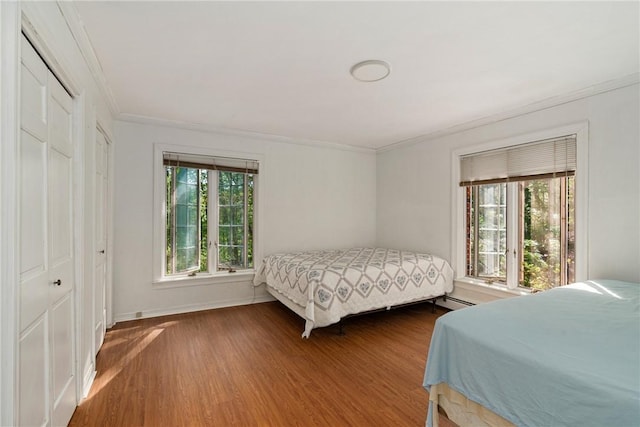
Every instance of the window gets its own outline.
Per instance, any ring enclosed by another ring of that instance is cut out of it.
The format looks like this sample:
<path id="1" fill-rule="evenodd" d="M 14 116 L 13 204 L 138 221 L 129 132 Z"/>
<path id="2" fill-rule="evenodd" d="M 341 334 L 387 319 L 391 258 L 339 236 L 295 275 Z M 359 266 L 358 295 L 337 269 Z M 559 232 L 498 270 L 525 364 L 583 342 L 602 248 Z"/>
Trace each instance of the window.
<path id="1" fill-rule="evenodd" d="M 489 283 L 500 282 L 513 289 L 519 287 L 535 290 L 543 290 L 575 281 L 576 241 L 575 214 L 576 135 L 564 137 L 460 156 L 460 185 L 464 194 L 465 276 Z"/>
<path id="2" fill-rule="evenodd" d="M 164 184 L 164 227 L 165 243 L 163 276 L 195 276 L 199 273 L 232 272 L 254 268 L 254 223 L 255 191 L 258 169 L 258 162 L 250 160 L 168 152 L 163 152 Z"/>

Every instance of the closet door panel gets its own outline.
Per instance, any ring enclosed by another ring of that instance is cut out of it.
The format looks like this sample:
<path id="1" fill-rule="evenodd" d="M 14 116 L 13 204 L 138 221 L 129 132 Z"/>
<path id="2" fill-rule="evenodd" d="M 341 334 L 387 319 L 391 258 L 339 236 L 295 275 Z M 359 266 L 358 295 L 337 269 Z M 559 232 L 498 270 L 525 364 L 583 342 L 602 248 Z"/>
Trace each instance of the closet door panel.
<path id="1" fill-rule="evenodd" d="M 43 190 L 46 186 L 46 144 L 38 140 L 23 129 L 20 148 L 21 161 L 20 200 L 21 223 L 20 230 L 21 255 L 20 262 L 21 266 L 20 273 L 21 282 L 20 287 L 20 331 L 27 327 L 46 310 L 48 303 L 48 293 L 49 289 L 47 265 L 47 237 L 46 194 Z"/>
<path id="2" fill-rule="evenodd" d="M 48 100 L 47 85 L 48 75 L 49 71 L 38 55 L 28 41 L 23 36 L 22 40 L 21 73 L 20 77 L 21 81 L 21 128 L 30 133 L 36 138 L 41 141 L 46 141 L 48 132 L 48 113 L 47 106 Z"/>
<path id="3" fill-rule="evenodd" d="M 47 316 L 43 315 L 36 320 L 31 327 L 24 331 L 19 342 L 20 359 L 19 366 L 20 387 L 19 402 L 19 420 L 21 426 L 40 426 L 47 425 L 49 420 L 49 399 L 48 368 L 46 358 L 42 356 L 47 354 L 48 340 Z"/>
<path id="4" fill-rule="evenodd" d="M 52 425 L 66 425 L 70 419 L 75 409 L 74 369 L 73 341 L 73 322 L 71 293 L 67 293 L 51 310 L 51 338 L 50 347 L 52 355 L 52 372 L 53 414 Z"/>

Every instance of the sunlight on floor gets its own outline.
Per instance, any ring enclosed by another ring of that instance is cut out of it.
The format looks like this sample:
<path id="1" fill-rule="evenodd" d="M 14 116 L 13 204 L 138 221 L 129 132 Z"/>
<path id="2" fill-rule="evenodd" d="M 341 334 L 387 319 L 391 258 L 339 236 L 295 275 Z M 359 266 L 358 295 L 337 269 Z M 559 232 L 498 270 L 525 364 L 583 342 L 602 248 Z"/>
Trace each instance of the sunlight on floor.
<path id="1" fill-rule="evenodd" d="M 98 394 L 107 384 L 121 372 L 123 368 L 127 365 L 161 334 L 172 322 L 167 322 L 169 325 L 164 324 L 160 325 L 142 338 L 138 344 L 134 347 L 115 365 L 111 367 L 96 379 L 89 395 L 86 399 L 87 402 L 94 396 Z M 114 341 L 105 344 L 105 346 L 115 345 Z M 122 343 L 126 341 L 122 339 L 119 339 L 115 342 Z"/>

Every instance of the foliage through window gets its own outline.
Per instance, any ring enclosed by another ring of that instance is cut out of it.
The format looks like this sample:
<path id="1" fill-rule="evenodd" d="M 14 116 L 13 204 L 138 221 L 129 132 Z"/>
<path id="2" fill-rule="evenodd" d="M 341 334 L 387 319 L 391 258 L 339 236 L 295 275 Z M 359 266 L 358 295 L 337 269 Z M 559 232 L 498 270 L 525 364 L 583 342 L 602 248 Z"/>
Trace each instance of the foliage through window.
<path id="1" fill-rule="evenodd" d="M 467 219 L 467 276 L 478 278 L 491 282 L 495 281 L 507 283 L 508 263 L 516 262 L 518 286 L 538 290 L 544 290 L 575 281 L 575 233 L 574 176 L 509 183 L 490 184 L 466 187 Z M 516 235 L 514 250 L 509 250 L 508 234 Z M 517 218 L 513 226 L 509 228 L 507 218 L 510 214 Z M 513 201 L 508 198 L 509 193 L 517 195 Z"/>
<path id="2" fill-rule="evenodd" d="M 166 266 L 165 275 L 185 274 L 194 275 L 199 272 L 234 271 L 240 269 L 248 269 L 253 267 L 254 248 L 254 193 L 257 169 L 247 167 L 243 170 L 237 167 L 223 167 L 201 163 L 185 162 L 165 158 L 164 164 L 166 181 L 165 204 L 166 245 L 165 252 Z"/>
<path id="3" fill-rule="evenodd" d="M 537 152 L 527 145 L 517 147 L 511 152 L 507 149 L 463 157 L 461 163 L 461 183 L 465 196 L 466 276 L 479 279 L 490 283 L 497 282 L 506 284 L 509 288 L 522 287 L 537 291 L 575 282 L 575 137 L 543 142 L 533 147 Z"/>

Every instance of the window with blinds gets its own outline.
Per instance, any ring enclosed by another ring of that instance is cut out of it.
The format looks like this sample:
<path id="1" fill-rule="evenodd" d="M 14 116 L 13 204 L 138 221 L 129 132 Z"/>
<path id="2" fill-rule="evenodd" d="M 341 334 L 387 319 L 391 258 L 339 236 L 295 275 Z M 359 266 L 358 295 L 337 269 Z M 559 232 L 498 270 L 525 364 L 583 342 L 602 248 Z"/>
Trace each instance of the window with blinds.
<path id="1" fill-rule="evenodd" d="M 230 272 L 253 267 L 254 192 L 259 166 L 255 160 L 164 152 L 163 157 L 166 184 L 165 189 L 165 232 L 166 239 L 165 256 L 166 264 L 165 275 L 193 275 L 226 270 Z"/>
<path id="2" fill-rule="evenodd" d="M 466 276 L 491 282 L 505 283 L 509 288 L 523 287 L 535 290 L 543 290 L 573 282 L 575 275 L 575 205 L 576 135 L 567 135 L 562 137 L 460 156 L 460 185 L 465 191 Z"/>
<path id="3" fill-rule="evenodd" d="M 563 137 L 552 139 L 466 155 L 460 158 L 460 185 L 465 186 L 549 178 L 574 175 L 576 168 L 576 135 L 572 135 Z"/>

